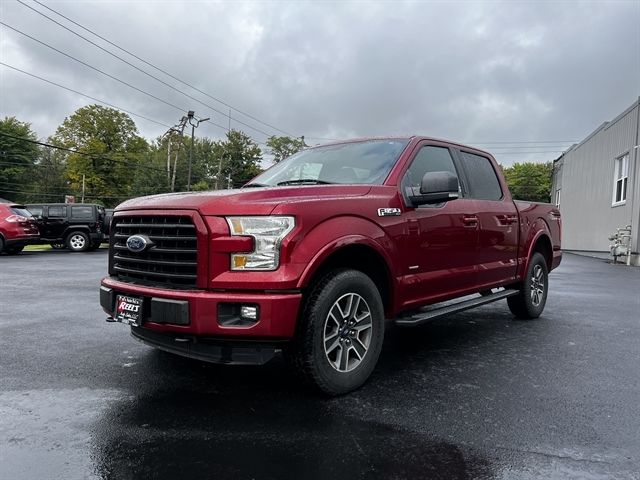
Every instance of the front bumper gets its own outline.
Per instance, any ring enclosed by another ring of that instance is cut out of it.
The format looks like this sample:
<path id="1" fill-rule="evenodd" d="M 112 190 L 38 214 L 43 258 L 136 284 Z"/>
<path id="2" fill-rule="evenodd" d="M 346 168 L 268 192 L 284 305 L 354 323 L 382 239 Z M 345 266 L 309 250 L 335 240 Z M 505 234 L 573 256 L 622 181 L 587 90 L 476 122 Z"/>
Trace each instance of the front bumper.
<path id="1" fill-rule="evenodd" d="M 124 294 L 143 298 L 143 322 L 141 328 L 133 327 L 132 332 L 150 330 L 157 332 L 174 333 L 190 336 L 223 340 L 241 339 L 274 341 L 292 339 L 294 332 L 302 297 L 300 292 L 285 293 L 271 292 L 216 292 L 201 290 L 171 290 L 125 283 L 108 276 L 102 282 L 100 292 L 101 306 L 109 315 L 113 315 L 116 294 Z M 227 303 L 257 305 L 260 319 L 248 326 L 226 326 L 221 324 L 218 317 L 219 305 Z"/>
<path id="2" fill-rule="evenodd" d="M 271 343 L 245 342 L 214 339 L 167 332 L 158 332 L 145 328 L 131 327 L 131 334 L 133 338 L 147 345 L 175 354 L 208 362 L 238 365 L 262 365 L 272 359 L 280 350 L 278 343 Z"/>

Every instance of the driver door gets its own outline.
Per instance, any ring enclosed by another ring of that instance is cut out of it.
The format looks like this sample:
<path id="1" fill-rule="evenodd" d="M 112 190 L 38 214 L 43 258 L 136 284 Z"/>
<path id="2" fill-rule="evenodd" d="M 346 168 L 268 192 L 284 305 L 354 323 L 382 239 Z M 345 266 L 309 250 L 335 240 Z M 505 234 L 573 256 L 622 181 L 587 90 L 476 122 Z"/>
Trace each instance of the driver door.
<path id="1" fill-rule="evenodd" d="M 462 291 L 472 290 L 476 282 L 476 260 L 479 237 L 479 219 L 474 214 L 474 201 L 464 197 L 464 189 L 460 188 L 460 198 L 440 203 L 412 207 L 408 198 L 407 189 L 418 188 L 425 173 L 430 172 L 448 171 L 457 176 L 461 185 L 461 175 L 449 148 L 445 145 L 425 143 L 419 146 L 402 180 L 401 186 L 407 206 L 406 258 L 410 260 L 405 266 L 405 307 L 409 308 L 428 303 L 432 303 L 459 295 Z"/>

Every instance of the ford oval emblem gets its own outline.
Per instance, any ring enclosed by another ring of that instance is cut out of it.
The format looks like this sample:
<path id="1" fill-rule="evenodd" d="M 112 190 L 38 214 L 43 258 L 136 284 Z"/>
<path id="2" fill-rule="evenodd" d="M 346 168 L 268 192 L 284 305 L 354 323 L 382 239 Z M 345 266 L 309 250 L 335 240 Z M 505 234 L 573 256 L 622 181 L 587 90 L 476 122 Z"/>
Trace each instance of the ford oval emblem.
<path id="1" fill-rule="evenodd" d="M 147 247 L 151 243 L 147 236 L 140 235 L 134 235 L 129 237 L 126 241 L 126 246 L 128 250 L 132 252 L 137 253 L 144 251 Z"/>

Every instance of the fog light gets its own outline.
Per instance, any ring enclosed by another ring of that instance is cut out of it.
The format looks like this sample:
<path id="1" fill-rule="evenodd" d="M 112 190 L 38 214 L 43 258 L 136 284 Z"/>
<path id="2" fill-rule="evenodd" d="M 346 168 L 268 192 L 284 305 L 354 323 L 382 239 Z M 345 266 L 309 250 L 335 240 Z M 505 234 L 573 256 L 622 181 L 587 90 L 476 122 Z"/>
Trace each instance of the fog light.
<path id="1" fill-rule="evenodd" d="M 257 321 L 258 317 L 258 307 L 254 306 L 242 305 L 241 308 L 240 314 L 241 318 L 248 320 Z"/>

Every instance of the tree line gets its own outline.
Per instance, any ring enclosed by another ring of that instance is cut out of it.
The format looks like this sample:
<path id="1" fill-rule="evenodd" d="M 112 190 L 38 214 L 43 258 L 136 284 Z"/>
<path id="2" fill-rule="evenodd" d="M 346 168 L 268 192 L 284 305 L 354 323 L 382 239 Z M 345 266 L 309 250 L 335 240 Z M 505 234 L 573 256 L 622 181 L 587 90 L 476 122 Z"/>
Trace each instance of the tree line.
<path id="1" fill-rule="evenodd" d="M 29 123 L 10 117 L 0 120 L 0 198 L 20 203 L 63 202 L 66 196 L 74 196 L 77 201 L 93 202 L 112 207 L 129 198 L 146 195 L 186 190 L 189 182 L 189 151 L 193 148 L 190 182 L 191 190 L 199 191 L 240 187 L 262 171 L 262 162 L 265 152 L 277 162 L 307 147 L 303 139 L 273 136 L 266 141 L 265 151 L 247 134 L 239 130 L 229 130 L 223 140 L 215 140 L 205 137 L 197 137 L 191 146 L 191 136 L 167 135 L 149 141 L 140 136 L 136 125 L 129 115 L 118 110 L 98 105 L 88 105 L 77 110 L 65 120 L 45 142 L 39 142 Z M 550 201 L 552 166 L 550 162 L 545 164 L 524 163 L 502 168 L 514 198 L 535 201 Z"/>
<path id="2" fill-rule="evenodd" d="M 0 120 L 0 198 L 22 203 L 43 202 L 63 202 L 66 196 L 74 196 L 76 201 L 95 202 L 111 207 L 129 198 L 144 195 L 187 190 L 189 155 L 192 147 L 190 136 L 163 136 L 150 141 L 140 136 L 136 125 L 130 116 L 115 109 L 96 105 L 90 105 L 77 110 L 64 121 L 46 141 L 39 142 L 29 123 L 10 117 Z M 264 153 L 271 155 L 276 162 L 306 147 L 303 140 L 293 138 L 273 136 L 267 139 L 265 153 L 259 146 L 251 137 L 239 130 L 230 130 L 222 141 L 200 136 L 194 139 L 190 181 L 192 190 L 200 191 L 204 190 L 239 187 L 261 172 Z"/>

